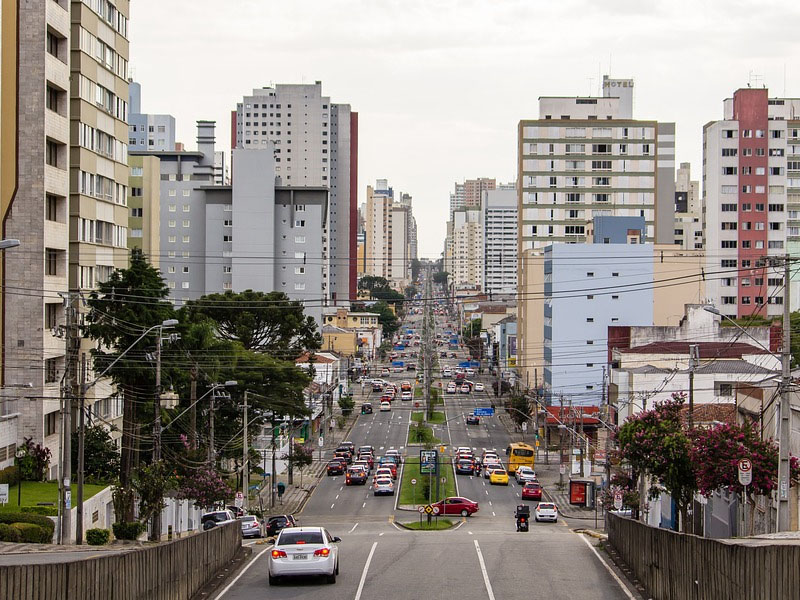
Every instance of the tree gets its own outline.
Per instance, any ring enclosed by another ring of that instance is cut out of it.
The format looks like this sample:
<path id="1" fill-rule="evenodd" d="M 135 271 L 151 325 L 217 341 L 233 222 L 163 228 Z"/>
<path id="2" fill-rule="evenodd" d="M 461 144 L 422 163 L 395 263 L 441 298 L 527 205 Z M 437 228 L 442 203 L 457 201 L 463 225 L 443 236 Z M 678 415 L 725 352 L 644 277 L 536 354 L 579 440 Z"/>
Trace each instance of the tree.
<path id="1" fill-rule="evenodd" d="M 222 294 L 211 294 L 187 303 L 188 321 L 199 322 L 204 316 L 214 323 L 218 337 L 224 340 L 237 341 L 246 349 L 265 353 L 278 358 L 292 359 L 306 351 L 320 349 L 322 341 L 313 317 L 305 316 L 303 303 L 291 300 L 282 292 L 258 292 L 247 290 L 239 293 L 228 291 Z"/>
<path id="2" fill-rule="evenodd" d="M 469 323 L 465 325 L 462 334 L 464 338 L 469 338 L 478 337 L 482 329 L 482 319 L 478 318 L 479 319 L 472 319 Z"/>
<path id="3" fill-rule="evenodd" d="M 412 279 L 414 281 L 418 281 L 419 275 L 422 268 L 422 264 L 420 260 L 416 258 L 411 260 L 410 267 Z"/>
<path id="4" fill-rule="evenodd" d="M 516 425 L 521 427 L 522 423 L 530 421 L 530 406 L 527 400 L 524 396 L 517 396 L 512 397 L 509 411 L 511 419 L 515 422 Z"/>
<path id="5" fill-rule="evenodd" d="M 779 461 L 778 446 L 771 440 L 761 440 L 749 423 L 742 426 L 724 423 L 708 428 L 699 428 L 693 432 L 693 443 L 690 456 L 695 467 L 698 489 L 705 497 L 709 497 L 715 490 L 724 489 L 732 493 L 741 494 L 745 487 L 738 482 L 738 461 L 743 458 L 750 459 L 752 466 L 752 483 L 746 487 L 747 495 L 750 500 L 750 535 L 753 531 L 755 504 L 755 496 L 760 495 L 769 496 L 777 487 L 777 474 Z M 800 479 L 800 465 L 795 457 L 791 459 L 791 483 L 796 484 Z"/>
<path id="6" fill-rule="evenodd" d="M 432 277 L 432 281 L 437 284 L 441 284 L 447 287 L 448 277 L 449 279 L 449 274 L 445 271 L 436 271 Z"/>
<path id="7" fill-rule="evenodd" d="M 96 425 L 85 426 L 84 441 L 84 476 L 86 481 L 90 483 L 109 483 L 115 481 L 119 476 L 120 456 L 109 433 L 103 426 Z M 77 478 L 78 456 L 78 432 L 73 432 L 72 437 L 72 460 L 73 478 Z"/>
<path id="8" fill-rule="evenodd" d="M 26 481 L 35 481 L 40 482 L 45 480 L 52 453 L 49 448 L 44 447 L 40 444 L 34 444 L 31 438 L 24 438 L 23 443 L 20 448 L 22 456 L 19 459 L 19 475 L 21 480 Z"/>
<path id="9" fill-rule="evenodd" d="M 408 285 L 404 290 L 404 295 L 405 299 L 409 300 L 413 300 L 416 295 L 417 295 L 419 291 L 417 287 L 413 285 Z"/>
<path id="10" fill-rule="evenodd" d="M 154 368 L 145 355 L 155 346 L 155 330 L 146 339 L 138 340 L 145 330 L 175 316 L 173 306 L 166 300 L 169 291 L 159 272 L 150 265 L 140 249 L 132 249 L 129 268 L 114 271 L 106 282 L 100 283 L 88 300 L 89 312 L 86 317 L 86 335 L 97 344 L 91 351 L 94 371 L 100 374 L 127 350 L 132 349 L 107 372 L 123 399 L 123 426 L 121 446 L 120 486 L 129 488 L 134 467 L 138 462 L 140 428 L 144 423 L 151 422 L 154 414 L 155 384 Z M 124 515 L 118 517 L 125 522 L 133 521 L 133 505 L 128 504 Z"/>
<path id="11" fill-rule="evenodd" d="M 390 339 L 399 328 L 400 324 L 399 319 L 386 302 L 380 301 L 367 308 L 362 304 L 353 306 L 353 310 L 367 310 L 370 312 L 378 314 L 378 320 L 383 329 L 383 334 L 384 338 Z"/>
<path id="12" fill-rule="evenodd" d="M 193 500 L 196 505 L 206 510 L 211 510 L 214 506 L 227 500 L 233 496 L 233 490 L 216 470 L 206 468 L 198 471 L 181 479 L 177 492 L 177 498 Z"/>
<path id="13" fill-rule="evenodd" d="M 686 531 L 688 524 L 688 509 L 697 488 L 696 478 L 691 456 L 691 440 L 681 418 L 681 408 L 684 403 L 684 395 L 675 393 L 671 400 L 657 403 L 654 409 L 640 413 L 627 421 L 620 429 L 618 435 L 621 457 L 629 463 L 638 477 L 650 476 L 658 485 L 652 485 L 649 491 L 649 498 L 657 498 L 660 492 L 659 486 L 667 491 L 675 502 L 681 515 L 682 528 Z"/>
<path id="14" fill-rule="evenodd" d="M 134 474 L 132 481 L 133 488 L 139 498 L 139 521 L 145 523 L 162 510 L 166 506 L 164 499 L 166 492 L 174 486 L 174 482 L 164 461 L 159 461 L 147 465 L 141 466 Z M 160 533 L 154 529 L 151 533 L 151 539 L 157 542 L 160 538 Z"/>

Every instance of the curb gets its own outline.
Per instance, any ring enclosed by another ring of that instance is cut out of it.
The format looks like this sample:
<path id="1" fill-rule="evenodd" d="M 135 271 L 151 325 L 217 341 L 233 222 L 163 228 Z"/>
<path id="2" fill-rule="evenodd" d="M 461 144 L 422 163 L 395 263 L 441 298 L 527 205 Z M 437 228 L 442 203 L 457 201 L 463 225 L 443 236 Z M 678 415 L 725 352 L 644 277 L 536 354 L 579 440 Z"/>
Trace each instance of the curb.
<path id="1" fill-rule="evenodd" d="M 253 552 L 251 548 L 247 547 L 241 547 L 234 558 L 227 565 L 220 568 L 214 575 L 212 579 L 196 592 L 191 598 L 191 600 L 200 600 L 212 597 L 230 580 L 238 574 L 249 563 L 249 559 Z"/>

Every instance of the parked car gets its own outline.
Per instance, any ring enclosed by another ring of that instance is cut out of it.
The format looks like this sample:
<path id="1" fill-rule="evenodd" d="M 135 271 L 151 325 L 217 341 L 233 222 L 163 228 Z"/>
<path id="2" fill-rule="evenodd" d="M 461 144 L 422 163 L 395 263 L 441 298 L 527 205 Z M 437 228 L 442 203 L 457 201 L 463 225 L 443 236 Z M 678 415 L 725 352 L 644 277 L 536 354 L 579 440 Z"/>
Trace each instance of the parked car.
<path id="1" fill-rule="evenodd" d="M 536 522 L 545 521 L 549 521 L 556 522 L 558 519 L 558 509 L 554 503 L 546 503 L 540 502 L 536 507 L 534 516 Z"/>
<path id="2" fill-rule="evenodd" d="M 470 387 L 468 384 L 464 383 L 465 384 L 462 384 L 460 388 L 460 392 L 463 393 L 467 394 L 470 393 Z"/>
<path id="3" fill-rule="evenodd" d="M 541 501 L 542 497 L 542 488 L 540 484 L 532 481 L 524 483 L 522 490 L 521 495 L 522 500 L 536 500 Z"/>
<path id="4" fill-rule="evenodd" d="M 403 391 L 401 395 L 401 401 L 408 401 L 412 400 L 412 392 L 410 391 Z"/>
<path id="5" fill-rule="evenodd" d="M 479 504 L 467 498 L 461 497 L 448 497 L 441 501 L 432 504 L 431 506 L 439 508 L 439 515 L 460 515 L 466 517 L 473 514 L 479 510 Z"/>
<path id="6" fill-rule="evenodd" d="M 266 527 L 266 533 L 267 537 L 276 535 L 283 529 L 287 527 L 296 527 L 298 524 L 297 520 L 291 515 L 275 515 L 267 518 Z"/>
<path id="7" fill-rule="evenodd" d="M 451 394 L 455 394 L 457 391 L 455 383 L 451 382 L 452 383 L 449 383 L 446 389 L 446 393 Z"/>
<path id="8" fill-rule="evenodd" d="M 373 408 L 371 403 L 369 402 L 364 402 L 361 407 L 361 414 L 372 414 L 373 412 Z"/>
<path id="9" fill-rule="evenodd" d="M 394 449 L 390 449 L 385 452 L 385 456 L 388 457 L 395 457 L 398 466 L 403 463 L 402 457 L 399 451 Z"/>
<path id="10" fill-rule="evenodd" d="M 260 538 L 263 537 L 264 529 L 262 524 L 255 515 L 244 515 L 239 518 L 241 524 L 242 532 L 242 536 L 246 538 L 249 537 L 256 537 Z"/>
<path id="11" fill-rule="evenodd" d="M 397 465 L 395 461 L 392 457 L 382 457 L 378 463 L 378 470 L 383 469 L 388 469 L 391 473 L 393 479 L 396 479 L 397 475 Z"/>
<path id="12" fill-rule="evenodd" d="M 204 514 L 201 517 L 201 526 L 204 531 L 220 525 L 236 521 L 234 514 L 229 510 L 225 509 L 225 510 L 212 511 Z"/>
<path id="13" fill-rule="evenodd" d="M 268 580 L 270 585 L 276 584 L 279 577 L 311 575 L 319 575 L 327 577 L 328 583 L 335 583 L 339 568 L 339 558 L 337 544 L 341 539 L 333 536 L 323 527 L 291 527 L 281 531 L 269 556 L 268 565 Z"/>

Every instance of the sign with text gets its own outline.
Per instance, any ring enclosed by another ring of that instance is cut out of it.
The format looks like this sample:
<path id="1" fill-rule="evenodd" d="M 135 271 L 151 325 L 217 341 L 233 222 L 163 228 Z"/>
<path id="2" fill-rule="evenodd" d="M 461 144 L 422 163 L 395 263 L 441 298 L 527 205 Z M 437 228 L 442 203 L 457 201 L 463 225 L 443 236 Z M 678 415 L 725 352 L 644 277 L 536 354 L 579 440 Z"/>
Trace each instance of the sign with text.
<path id="1" fill-rule="evenodd" d="M 9 497 L 9 484 L 0 484 L 0 504 L 4 504 L 8 503 Z"/>
<path id="2" fill-rule="evenodd" d="M 473 414 L 475 416 L 494 416 L 495 409 L 490 407 L 479 407 L 474 409 Z"/>
<path id="3" fill-rule="evenodd" d="M 623 493 L 619 490 L 615 490 L 613 497 L 613 502 L 615 510 L 620 510 L 623 505 Z"/>
<path id="4" fill-rule="evenodd" d="M 420 450 L 420 474 L 433 474 L 437 473 L 438 453 L 436 450 Z"/>
<path id="5" fill-rule="evenodd" d="M 743 458 L 738 461 L 738 479 L 740 484 L 744 486 L 750 485 L 752 481 L 752 464 L 750 460 L 751 459 Z"/>

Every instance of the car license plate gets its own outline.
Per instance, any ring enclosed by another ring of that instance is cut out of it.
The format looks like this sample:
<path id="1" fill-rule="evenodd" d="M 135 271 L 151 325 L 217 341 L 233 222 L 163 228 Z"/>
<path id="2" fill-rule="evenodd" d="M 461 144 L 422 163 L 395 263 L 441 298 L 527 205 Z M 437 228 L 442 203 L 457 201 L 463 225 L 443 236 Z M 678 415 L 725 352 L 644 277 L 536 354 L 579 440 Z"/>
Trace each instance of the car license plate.
<path id="1" fill-rule="evenodd" d="M 306 560 L 308 557 L 308 555 L 306 554 L 294 554 L 293 556 L 293 560 Z"/>

